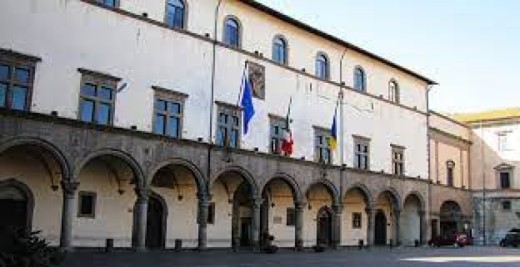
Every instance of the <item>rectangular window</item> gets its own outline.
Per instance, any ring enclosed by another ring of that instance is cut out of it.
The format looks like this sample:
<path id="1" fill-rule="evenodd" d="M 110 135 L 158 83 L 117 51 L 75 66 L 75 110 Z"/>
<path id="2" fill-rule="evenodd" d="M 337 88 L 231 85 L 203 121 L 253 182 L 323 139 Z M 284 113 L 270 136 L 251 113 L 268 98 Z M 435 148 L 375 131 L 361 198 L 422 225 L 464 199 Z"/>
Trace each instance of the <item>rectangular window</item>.
<path id="1" fill-rule="evenodd" d="M 511 211 L 512 207 L 512 205 L 511 201 L 502 201 L 502 209 L 505 211 Z"/>
<path id="2" fill-rule="evenodd" d="M 119 1 L 120 0 L 95 0 L 99 3 L 105 6 L 114 8 L 118 7 Z"/>
<path id="3" fill-rule="evenodd" d="M 507 171 L 503 171 L 499 173 L 500 180 L 500 184 L 502 189 L 507 189 L 511 188 L 510 174 L 511 173 Z"/>
<path id="4" fill-rule="evenodd" d="M 332 159 L 332 155 L 330 147 L 330 130 L 323 129 L 319 128 L 315 128 L 315 158 L 317 162 L 328 164 L 332 164 L 333 160 Z"/>
<path id="5" fill-rule="evenodd" d="M 287 213 L 286 225 L 289 226 L 295 226 L 296 214 L 295 209 L 293 208 L 287 208 L 286 214 Z"/>
<path id="6" fill-rule="evenodd" d="M 83 120 L 81 121 L 103 125 L 112 125 L 113 121 L 114 109 L 117 84 L 121 79 L 114 77 L 108 75 L 82 69 L 78 69 L 82 74 L 82 78 L 80 92 L 80 99 L 78 119 Z"/>
<path id="7" fill-rule="evenodd" d="M 270 152 L 273 154 L 281 154 L 282 150 L 281 149 L 283 137 L 284 128 L 286 127 L 286 123 L 285 119 L 279 118 L 271 117 L 270 124 Z"/>
<path id="8" fill-rule="evenodd" d="M 29 56 L 27 56 L 10 51 L 2 50 L 0 48 L 0 108 L 5 108 L 15 110 L 26 111 L 30 110 L 35 68 L 36 64 L 39 59 Z"/>
<path id="9" fill-rule="evenodd" d="M 207 222 L 209 224 L 215 224 L 215 202 L 211 202 L 208 207 Z"/>
<path id="10" fill-rule="evenodd" d="M 220 146 L 228 146 L 234 148 L 239 148 L 240 141 L 241 127 L 241 112 L 238 107 L 227 104 L 220 104 L 218 107 L 218 123 L 216 137 L 216 144 Z"/>
<path id="11" fill-rule="evenodd" d="M 354 136 L 354 167 L 359 169 L 368 170 L 370 169 L 370 160 L 369 156 L 370 150 L 370 139 L 364 137 Z"/>
<path id="12" fill-rule="evenodd" d="M 78 206 L 79 204 L 78 211 L 78 217 L 80 217 L 95 218 L 96 200 L 96 193 L 90 192 L 84 192 L 82 191 L 78 193 L 79 198 Z"/>
<path id="13" fill-rule="evenodd" d="M 155 90 L 155 96 L 153 125 L 153 132 L 157 134 L 164 135 L 176 138 L 182 138 L 182 131 L 184 107 L 185 100 L 188 96 L 184 94 L 155 86 L 151 87 Z"/>
<path id="14" fill-rule="evenodd" d="M 397 146 L 392 145 L 392 172 L 393 174 L 398 176 L 402 176 L 405 174 L 404 167 L 404 153 L 405 149 L 403 147 Z"/>
<path id="15" fill-rule="evenodd" d="M 362 227 L 362 214 L 360 213 L 354 212 L 356 213 L 352 213 L 352 228 L 355 229 L 361 229 Z"/>
<path id="16" fill-rule="evenodd" d="M 500 152 L 510 151 L 511 149 L 509 137 L 509 132 L 502 132 L 498 133 L 498 148 Z"/>

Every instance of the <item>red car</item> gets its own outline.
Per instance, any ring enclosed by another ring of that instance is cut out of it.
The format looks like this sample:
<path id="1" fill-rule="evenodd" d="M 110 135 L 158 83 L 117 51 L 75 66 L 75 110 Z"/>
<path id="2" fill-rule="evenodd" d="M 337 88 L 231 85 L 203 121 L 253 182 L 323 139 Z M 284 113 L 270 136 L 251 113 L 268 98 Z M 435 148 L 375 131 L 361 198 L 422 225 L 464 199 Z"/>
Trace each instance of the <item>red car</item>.
<path id="1" fill-rule="evenodd" d="M 427 243 L 431 246 L 435 247 L 448 246 L 463 247 L 467 245 L 471 245 L 472 241 L 470 237 L 466 234 L 462 233 L 455 233 L 455 234 L 445 237 L 437 237 L 432 239 Z"/>

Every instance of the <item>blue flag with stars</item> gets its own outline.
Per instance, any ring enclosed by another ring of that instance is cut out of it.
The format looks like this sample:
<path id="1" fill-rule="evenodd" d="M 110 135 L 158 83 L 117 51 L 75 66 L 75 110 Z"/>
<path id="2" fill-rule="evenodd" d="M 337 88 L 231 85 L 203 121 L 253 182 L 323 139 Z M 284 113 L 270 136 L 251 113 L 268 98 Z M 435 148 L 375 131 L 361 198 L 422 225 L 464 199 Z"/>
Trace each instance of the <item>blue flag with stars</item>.
<path id="1" fill-rule="evenodd" d="M 253 103 L 253 89 L 251 83 L 247 74 L 244 70 L 243 83 L 242 87 L 243 93 L 241 102 L 241 106 L 243 110 L 244 116 L 244 120 L 243 127 L 244 135 L 248 133 L 249 129 L 249 124 L 255 114 L 255 111 Z"/>

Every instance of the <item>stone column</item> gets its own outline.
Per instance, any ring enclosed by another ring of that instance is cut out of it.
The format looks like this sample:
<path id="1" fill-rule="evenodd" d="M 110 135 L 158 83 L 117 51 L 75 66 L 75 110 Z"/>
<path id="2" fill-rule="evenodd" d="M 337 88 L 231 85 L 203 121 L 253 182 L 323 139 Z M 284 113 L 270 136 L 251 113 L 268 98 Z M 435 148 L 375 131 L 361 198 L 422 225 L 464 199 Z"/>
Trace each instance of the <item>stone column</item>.
<path id="1" fill-rule="evenodd" d="M 61 184 L 63 192 L 62 217 L 61 226 L 60 243 L 60 247 L 70 252 L 73 249 L 72 244 L 72 230 L 73 221 L 76 215 L 76 194 L 79 183 L 77 182 L 66 181 L 62 181 Z"/>
<path id="2" fill-rule="evenodd" d="M 341 226 L 342 210 L 342 206 L 338 204 L 332 206 L 333 212 L 334 212 L 333 223 L 333 237 L 332 235 L 333 241 L 332 239 L 333 244 L 333 248 L 337 249 L 340 246 L 341 242 Z"/>
<path id="3" fill-rule="evenodd" d="M 137 200 L 134 211 L 135 217 L 135 221 L 136 225 L 135 230 L 136 237 L 135 238 L 134 249 L 137 251 L 146 251 L 146 234 L 147 224 L 148 202 L 149 197 L 147 188 L 135 188 L 135 192 L 137 196 Z"/>
<path id="4" fill-rule="evenodd" d="M 366 208 L 365 210 L 367 217 L 367 235 L 366 246 L 372 246 L 374 243 L 374 236 L 375 236 L 374 232 L 375 222 L 375 217 L 374 219 L 375 214 L 372 208 Z"/>
<path id="5" fill-rule="evenodd" d="M 394 212 L 394 246 L 400 246 L 401 242 L 400 237 L 400 224 L 401 210 L 398 209 L 394 209 L 393 214 Z"/>
<path id="6" fill-rule="evenodd" d="M 421 245 L 425 244 L 425 240 L 427 227 L 425 223 L 426 222 L 425 217 L 425 211 L 423 210 L 421 210 L 417 213 L 419 214 L 420 224 L 420 234 L 419 241 L 420 245 Z"/>
<path id="7" fill-rule="evenodd" d="M 198 247 L 199 251 L 203 251 L 207 249 L 207 226 L 208 214 L 208 210 L 210 203 L 209 196 L 203 194 L 199 194 L 201 195 L 198 195 Z"/>
<path id="8" fill-rule="evenodd" d="M 296 250 L 302 250 L 303 248 L 303 212 L 305 205 L 304 203 L 298 202 L 299 203 L 295 203 L 295 246 Z"/>
<path id="9" fill-rule="evenodd" d="M 252 245 L 255 251 L 258 250 L 260 233 L 260 213 L 261 205 L 263 201 L 263 199 L 253 199 L 252 202 L 253 209 L 252 220 Z"/>

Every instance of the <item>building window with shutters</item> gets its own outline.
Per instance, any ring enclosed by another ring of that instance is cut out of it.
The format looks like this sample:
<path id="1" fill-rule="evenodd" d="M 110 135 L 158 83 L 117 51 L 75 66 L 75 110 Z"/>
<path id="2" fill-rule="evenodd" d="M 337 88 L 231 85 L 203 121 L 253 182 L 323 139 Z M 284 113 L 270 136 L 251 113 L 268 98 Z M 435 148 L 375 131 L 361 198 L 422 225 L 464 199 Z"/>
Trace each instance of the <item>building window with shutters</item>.
<path id="1" fill-rule="evenodd" d="M 370 168 L 370 139 L 365 137 L 359 136 L 353 136 L 354 140 L 354 167 L 358 169 L 367 170 L 371 169 Z"/>
<path id="2" fill-rule="evenodd" d="M 405 158 L 404 156 L 405 148 L 400 146 L 393 145 L 391 146 L 392 150 L 392 173 L 397 176 L 404 176 L 405 174 L 405 168 L 404 170 L 405 164 Z"/>
<path id="3" fill-rule="evenodd" d="M 182 137 L 183 122 L 184 106 L 185 100 L 188 96 L 185 94 L 154 86 L 155 96 L 154 106 L 153 131 L 154 133 L 171 137 L 178 138 Z"/>
<path id="4" fill-rule="evenodd" d="M 81 121 L 103 125 L 112 125 L 113 123 L 114 112 L 117 84 L 121 79 L 109 75 L 83 69 L 79 69 L 79 71 L 82 75 L 80 93 L 79 118 Z"/>
<path id="5" fill-rule="evenodd" d="M 216 139 L 216 144 L 219 146 L 227 146 L 233 148 L 240 148 L 241 132 L 241 118 L 242 112 L 239 107 L 228 104 L 222 103 L 218 103 L 218 117 Z"/>

